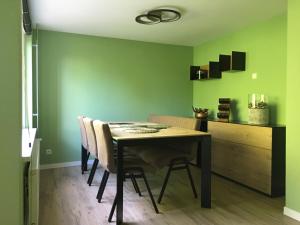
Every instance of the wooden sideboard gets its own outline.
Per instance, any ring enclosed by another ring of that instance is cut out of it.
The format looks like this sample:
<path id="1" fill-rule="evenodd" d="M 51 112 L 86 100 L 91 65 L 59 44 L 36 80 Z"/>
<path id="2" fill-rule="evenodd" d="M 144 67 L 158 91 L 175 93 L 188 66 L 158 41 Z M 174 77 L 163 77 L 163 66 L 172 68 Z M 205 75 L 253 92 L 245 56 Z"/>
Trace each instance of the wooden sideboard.
<path id="1" fill-rule="evenodd" d="M 212 121 L 208 121 L 208 132 L 210 132 L 212 136 L 212 171 L 215 173 L 264 193 L 273 197 L 284 195 L 285 191 L 285 126 L 257 126 L 239 123 L 228 123 Z"/>

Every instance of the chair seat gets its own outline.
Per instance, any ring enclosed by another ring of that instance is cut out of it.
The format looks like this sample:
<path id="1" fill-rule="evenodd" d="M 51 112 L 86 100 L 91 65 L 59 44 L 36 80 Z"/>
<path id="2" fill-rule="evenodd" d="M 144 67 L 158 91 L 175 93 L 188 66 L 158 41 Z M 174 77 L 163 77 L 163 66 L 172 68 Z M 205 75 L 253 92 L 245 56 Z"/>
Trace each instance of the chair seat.
<path id="1" fill-rule="evenodd" d="M 123 157 L 123 167 L 139 167 L 143 168 L 145 172 L 154 172 L 156 171 L 156 167 L 154 167 L 142 159 L 139 154 L 146 149 L 145 148 L 144 146 L 134 146 L 132 147 L 126 147 L 124 148 Z M 116 162 L 117 156 L 117 149 L 115 144 L 114 147 L 114 158 Z M 117 171 L 113 171 L 114 173 Z"/>
<path id="2" fill-rule="evenodd" d="M 154 172 L 158 169 L 150 164 L 146 162 L 136 154 L 124 154 L 123 161 L 123 167 L 125 171 L 128 170 L 130 170 L 134 168 L 142 168 L 146 173 L 150 172 L 151 173 L 156 173 Z M 116 168 L 112 171 L 109 171 L 112 173 L 117 173 Z M 116 154 L 114 157 L 116 163 L 117 159 Z"/>
<path id="3" fill-rule="evenodd" d="M 163 146 L 157 146 L 153 147 L 144 147 L 144 149 L 138 153 L 139 157 L 147 163 L 156 168 L 159 169 L 170 165 L 170 163 L 173 159 L 180 158 L 184 158 L 188 161 L 194 160 L 193 159 L 193 155 L 181 150 L 169 147 Z"/>
<path id="4" fill-rule="evenodd" d="M 146 172 L 152 172 L 152 173 L 156 171 L 156 168 L 154 167 L 150 164 L 146 162 L 140 158 L 136 157 L 135 158 L 131 157 L 133 158 L 126 157 L 128 158 L 124 158 L 124 170 L 127 170 L 131 168 L 141 168 Z"/>
<path id="5" fill-rule="evenodd" d="M 124 147 L 123 156 L 126 157 L 137 157 L 139 152 L 143 149 L 140 149 L 143 147 Z M 116 156 L 117 152 L 117 146 L 115 143 L 113 146 L 114 156 Z"/>

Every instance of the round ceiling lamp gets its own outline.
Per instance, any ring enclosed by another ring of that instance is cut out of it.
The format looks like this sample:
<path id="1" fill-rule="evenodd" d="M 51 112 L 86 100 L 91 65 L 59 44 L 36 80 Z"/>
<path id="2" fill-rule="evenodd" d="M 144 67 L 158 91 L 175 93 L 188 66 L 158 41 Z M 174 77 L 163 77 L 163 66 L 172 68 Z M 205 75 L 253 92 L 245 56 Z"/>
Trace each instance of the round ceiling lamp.
<path id="1" fill-rule="evenodd" d="M 150 25 L 156 24 L 161 22 L 161 20 L 159 16 L 146 14 L 141 14 L 143 15 L 140 15 L 135 18 L 136 22 L 141 23 L 139 24 Z"/>
<path id="2" fill-rule="evenodd" d="M 178 20 L 182 17 L 181 16 L 180 12 L 177 11 L 172 9 L 155 9 L 149 11 L 145 14 L 140 15 L 135 18 L 136 22 L 137 22 L 141 24 L 150 25 L 157 24 L 161 22 L 165 23 L 168 22 L 173 22 Z"/>

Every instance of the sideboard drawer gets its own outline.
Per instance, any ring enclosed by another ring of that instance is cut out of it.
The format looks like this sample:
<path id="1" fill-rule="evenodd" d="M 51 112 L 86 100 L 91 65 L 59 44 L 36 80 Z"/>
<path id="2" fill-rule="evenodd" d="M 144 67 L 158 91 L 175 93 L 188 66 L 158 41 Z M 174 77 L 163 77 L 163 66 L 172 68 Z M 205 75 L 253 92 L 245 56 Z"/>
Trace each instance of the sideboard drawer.
<path id="1" fill-rule="evenodd" d="M 224 140 L 247 145 L 270 149 L 272 148 L 272 128 L 268 127 L 255 126 L 249 125 L 244 125 L 229 123 L 225 123 L 219 122 L 209 121 L 208 130 L 214 138 L 222 139 Z"/>

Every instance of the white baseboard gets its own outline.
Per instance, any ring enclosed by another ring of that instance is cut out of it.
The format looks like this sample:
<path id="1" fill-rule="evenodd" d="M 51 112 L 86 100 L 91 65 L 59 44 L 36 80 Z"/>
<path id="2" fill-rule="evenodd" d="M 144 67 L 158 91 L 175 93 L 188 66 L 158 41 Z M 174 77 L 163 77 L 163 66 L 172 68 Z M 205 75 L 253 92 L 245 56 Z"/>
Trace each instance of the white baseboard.
<path id="1" fill-rule="evenodd" d="M 79 166 L 81 165 L 81 161 L 73 161 L 71 162 L 58 163 L 52 164 L 45 164 L 40 166 L 40 169 L 43 170 L 56 168 L 71 167 L 75 166 Z M 93 163 L 94 160 L 88 160 L 88 165 L 94 164 Z"/>
<path id="2" fill-rule="evenodd" d="M 300 212 L 294 210 L 287 207 L 284 207 L 284 215 L 285 215 L 298 221 L 300 221 Z"/>

